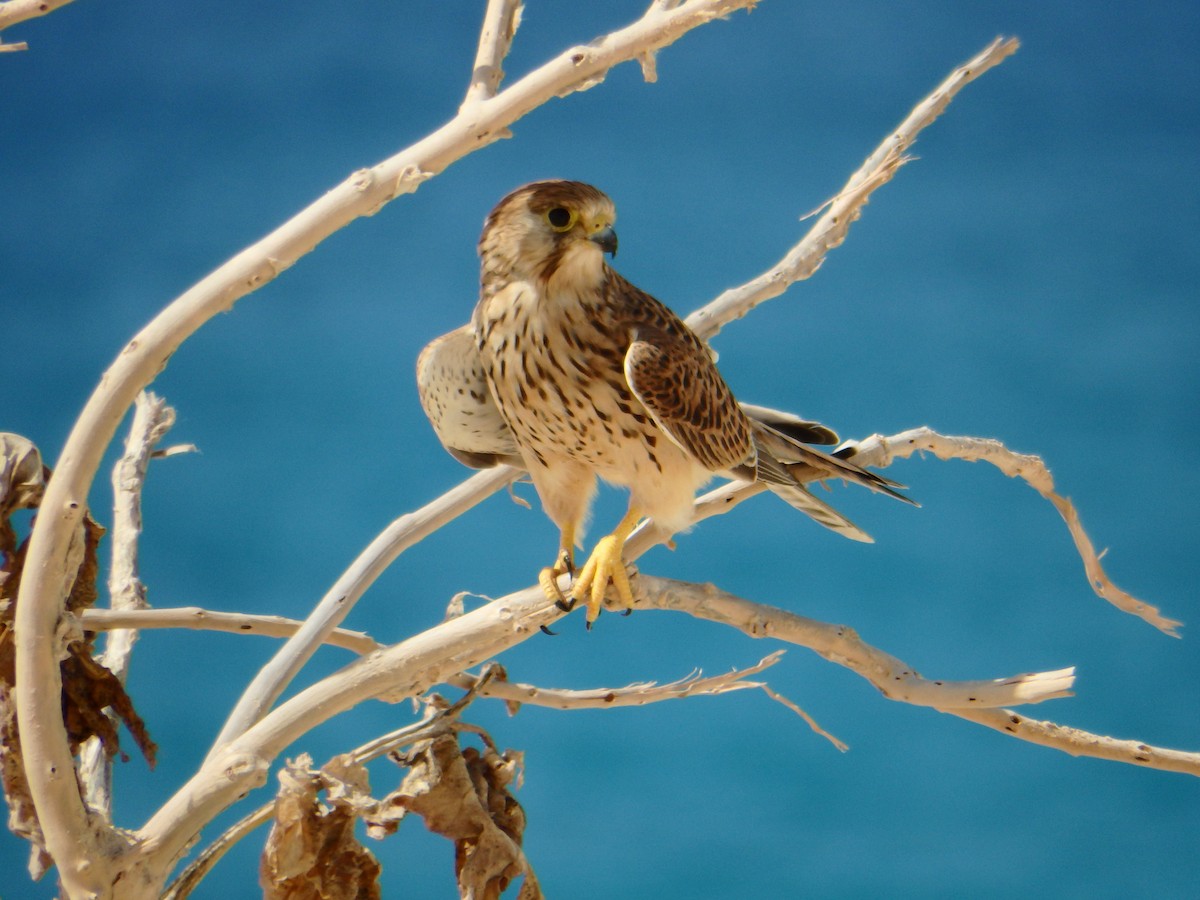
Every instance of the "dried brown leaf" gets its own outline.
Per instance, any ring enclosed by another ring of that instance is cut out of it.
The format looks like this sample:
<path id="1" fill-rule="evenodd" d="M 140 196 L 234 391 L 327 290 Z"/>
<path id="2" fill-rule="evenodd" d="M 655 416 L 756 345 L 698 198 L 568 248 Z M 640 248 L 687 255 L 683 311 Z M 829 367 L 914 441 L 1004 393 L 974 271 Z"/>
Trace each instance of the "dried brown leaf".
<path id="1" fill-rule="evenodd" d="M 34 444 L 16 435 L 0 433 L 0 776 L 9 810 L 9 829 L 32 844 L 29 870 L 36 880 L 51 866 L 29 791 L 21 752 L 13 691 L 15 684 L 15 649 L 12 638 L 12 623 L 28 539 L 18 547 L 10 516 L 18 509 L 38 507 L 49 475 Z M 69 644 L 61 666 L 63 715 L 73 753 L 90 737 L 96 734 L 110 757 L 120 752 L 116 724 L 103 711 L 108 708 L 124 723 L 152 767 L 157 749 L 118 678 L 92 658 L 91 636 Z M 98 546 L 106 530 L 85 513 L 79 536 L 79 568 L 66 601 L 66 609 L 74 615 L 93 605 L 97 597 Z"/>
<path id="2" fill-rule="evenodd" d="M 377 860 L 355 837 L 354 828 L 359 809 L 373 806 L 364 768 L 340 756 L 319 773 L 311 770 L 311 758 L 304 754 L 279 773 L 281 787 L 276 801 L 275 820 L 260 862 L 260 880 L 265 900 L 379 900 L 381 894 L 378 879 L 381 869 Z M 325 789 L 328 805 L 321 803 L 318 794 Z"/>
<path id="3" fill-rule="evenodd" d="M 521 765 L 517 754 L 497 752 L 488 740 L 482 752 L 470 747 L 460 751 L 457 735 L 448 733 L 419 743 L 400 760 L 411 769 L 398 790 L 384 799 L 382 806 L 389 810 L 410 811 L 422 816 L 428 829 L 452 840 L 456 849 L 455 866 L 460 895 L 463 900 L 497 900 L 510 883 L 525 875 L 517 900 L 540 900 L 542 894 L 535 875 L 521 849 L 525 824 L 524 812 L 508 789 Z"/>

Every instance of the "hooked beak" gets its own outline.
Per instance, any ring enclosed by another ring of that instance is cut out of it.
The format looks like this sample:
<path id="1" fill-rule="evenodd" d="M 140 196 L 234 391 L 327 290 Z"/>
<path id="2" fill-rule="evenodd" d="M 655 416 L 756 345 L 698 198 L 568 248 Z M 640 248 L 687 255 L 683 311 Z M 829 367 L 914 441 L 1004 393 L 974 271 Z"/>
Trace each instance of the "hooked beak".
<path id="1" fill-rule="evenodd" d="M 603 252 L 615 257 L 618 247 L 618 237 L 611 225 L 606 225 L 590 235 L 588 239 L 597 244 Z"/>

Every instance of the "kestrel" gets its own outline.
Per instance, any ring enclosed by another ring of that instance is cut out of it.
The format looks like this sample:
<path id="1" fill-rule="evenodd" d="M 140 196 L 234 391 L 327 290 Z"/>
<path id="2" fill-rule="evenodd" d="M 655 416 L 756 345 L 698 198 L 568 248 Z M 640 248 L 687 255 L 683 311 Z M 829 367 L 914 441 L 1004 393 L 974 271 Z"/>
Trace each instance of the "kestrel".
<path id="1" fill-rule="evenodd" d="M 717 369 L 709 348 L 667 307 L 620 276 L 603 258 L 617 249 L 612 200 L 595 188 L 579 182 L 545 181 L 522 186 L 505 197 L 487 217 L 480 242 L 481 294 L 471 325 L 438 338 L 425 348 L 417 364 L 421 402 L 442 443 L 457 459 L 474 468 L 506 463 L 527 469 L 547 515 L 561 530 L 560 548 L 554 564 L 542 570 L 538 579 L 548 597 L 566 608 L 584 600 L 588 626 L 596 619 L 610 581 L 624 605 L 633 606 L 633 593 L 622 555 L 624 542 L 644 515 L 673 532 L 688 528 L 695 492 L 716 475 L 759 482 L 820 523 L 854 540 L 871 541 L 864 531 L 802 487 L 805 480 L 836 476 L 907 501 L 891 481 L 801 443 L 835 444 L 838 436 L 821 425 L 769 409 L 738 404 Z M 629 510 L 576 574 L 573 553 L 595 493 L 597 477 L 630 490 Z M 575 577 L 566 598 L 556 581 L 565 572 Z"/>

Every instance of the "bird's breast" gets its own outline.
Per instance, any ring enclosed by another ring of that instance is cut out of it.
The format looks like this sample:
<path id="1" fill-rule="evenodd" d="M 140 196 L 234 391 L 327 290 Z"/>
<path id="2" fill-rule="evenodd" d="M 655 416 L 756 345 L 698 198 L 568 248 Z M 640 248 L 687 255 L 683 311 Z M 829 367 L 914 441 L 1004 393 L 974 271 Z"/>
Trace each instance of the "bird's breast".
<path id="1" fill-rule="evenodd" d="M 477 314 L 476 335 L 485 369 L 497 404 L 524 452 L 542 462 L 562 456 L 586 464 L 607 480 L 627 485 L 636 471 L 662 469 L 664 455 L 680 452 L 664 436 L 629 389 L 624 376 L 624 357 L 630 341 L 628 325 L 584 296 L 547 296 L 528 283 L 514 283 L 483 301 Z"/>

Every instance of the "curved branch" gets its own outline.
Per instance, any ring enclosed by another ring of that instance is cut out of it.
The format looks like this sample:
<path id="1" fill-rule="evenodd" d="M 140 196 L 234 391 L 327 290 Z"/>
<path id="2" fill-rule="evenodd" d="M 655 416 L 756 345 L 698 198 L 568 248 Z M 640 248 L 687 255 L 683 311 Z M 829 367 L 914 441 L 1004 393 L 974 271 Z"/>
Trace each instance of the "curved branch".
<path id="1" fill-rule="evenodd" d="M 1140 618 L 1171 637 L 1180 637 L 1177 630 L 1183 623 L 1162 615 L 1158 608 L 1134 597 L 1114 584 L 1106 573 L 1071 501 L 1057 493 L 1052 475 L 1040 456 L 1013 452 L 996 440 L 965 436 L 946 436 L 924 426 L 891 436 L 873 435 L 858 444 L 854 460 L 864 465 L 887 466 L 894 458 L 906 458 L 917 452 L 931 452 L 940 459 L 961 459 L 972 462 L 983 461 L 993 465 L 1007 476 L 1025 481 L 1055 507 L 1066 524 L 1082 561 L 1090 584 L 1095 593 L 1122 611 Z"/>
<path id="2" fill-rule="evenodd" d="M 773 637 L 799 644 L 871 681 L 887 698 L 925 705 L 1018 738 L 1077 756 L 1087 756 L 1200 777 L 1200 753 L 1154 747 L 1143 742 L 1110 738 L 1049 722 L 1028 719 L 1006 708 L 979 708 L 1000 701 L 1005 693 L 1011 692 L 1014 704 L 1039 702 L 1069 695 L 1072 668 L 988 682 L 927 682 L 904 663 L 862 642 L 849 628 L 812 621 L 777 608 L 744 600 L 710 585 L 700 585 L 641 575 L 638 606 L 681 611 L 700 618 L 734 626 L 753 637 Z"/>
<path id="3" fill-rule="evenodd" d="M 71 576 L 67 556 L 100 461 L 120 422 L 138 392 L 154 379 L 181 344 L 208 320 L 275 277 L 335 231 L 416 187 L 460 158 L 502 136 L 510 124 L 548 100 L 597 84 L 612 66 L 668 44 L 696 26 L 751 4 L 754 0 L 692 0 L 671 10 L 652 6 L 640 20 L 589 45 L 571 49 L 493 97 L 475 105 L 420 142 L 369 169 L 359 171 L 252 246 L 232 258 L 166 307 L 124 348 L 102 378 L 70 433 L 33 531 L 16 616 L 16 693 L 23 753 L 28 762 L 30 790 L 68 894 L 103 894 L 110 889 L 106 827 L 93 825 L 79 793 L 74 766 L 58 705 L 60 685 L 53 638 Z"/>
<path id="4" fill-rule="evenodd" d="M 489 0 L 480 37 L 470 85 L 460 111 L 496 95 L 503 77 L 502 62 L 507 55 L 520 22 L 523 7 L 520 0 Z"/>

